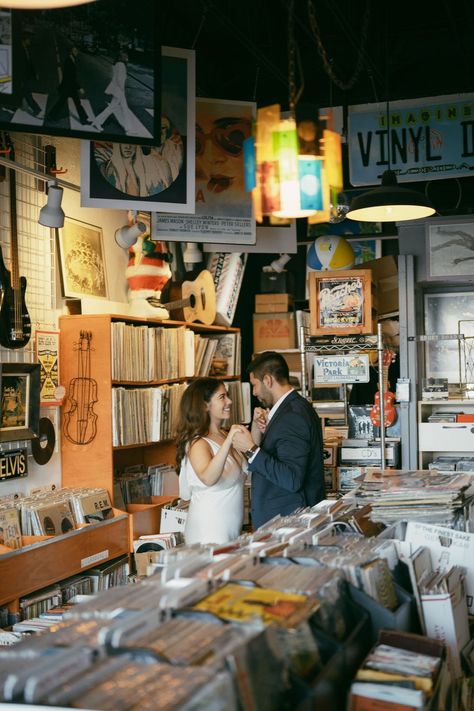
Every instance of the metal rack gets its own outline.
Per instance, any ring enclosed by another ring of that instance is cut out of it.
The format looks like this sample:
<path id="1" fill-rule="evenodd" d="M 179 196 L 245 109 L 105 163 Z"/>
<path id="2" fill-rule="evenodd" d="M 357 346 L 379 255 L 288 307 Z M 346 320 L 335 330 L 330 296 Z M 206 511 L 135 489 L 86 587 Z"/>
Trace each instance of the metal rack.
<path id="1" fill-rule="evenodd" d="M 385 471 L 385 408 L 383 394 L 384 389 L 383 376 L 383 356 L 384 350 L 382 328 L 382 324 L 378 322 L 377 335 L 332 336 L 312 337 L 310 341 L 302 325 L 299 340 L 300 345 L 302 381 L 302 395 L 310 400 L 310 391 L 306 375 L 306 354 L 311 353 L 332 355 L 330 354 L 377 351 L 378 361 L 378 381 L 380 397 L 380 436 L 381 458 L 381 470 Z M 344 383 L 344 407 L 347 412 L 347 389 Z"/>

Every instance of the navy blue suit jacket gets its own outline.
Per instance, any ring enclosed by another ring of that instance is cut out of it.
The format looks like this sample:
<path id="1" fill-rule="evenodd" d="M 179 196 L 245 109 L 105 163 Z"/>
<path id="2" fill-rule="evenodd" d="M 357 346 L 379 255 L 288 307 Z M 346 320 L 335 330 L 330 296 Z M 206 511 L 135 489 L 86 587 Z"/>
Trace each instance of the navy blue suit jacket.
<path id="1" fill-rule="evenodd" d="M 253 528 L 257 528 L 277 514 L 285 515 L 302 506 L 311 506 L 325 498 L 324 480 L 322 428 L 319 417 L 310 403 L 294 390 L 283 401 L 270 421 L 262 439 L 259 451 L 248 467 L 252 474 L 251 499 L 251 511 Z"/>

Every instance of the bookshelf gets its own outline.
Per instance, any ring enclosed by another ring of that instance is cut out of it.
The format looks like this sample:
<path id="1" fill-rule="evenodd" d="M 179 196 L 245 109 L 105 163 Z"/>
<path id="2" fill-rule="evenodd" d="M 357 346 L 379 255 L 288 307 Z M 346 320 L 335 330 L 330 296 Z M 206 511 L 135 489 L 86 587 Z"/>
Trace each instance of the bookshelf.
<path id="1" fill-rule="evenodd" d="M 82 572 L 99 564 L 129 553 L 130 544 L 129 515 L 114 508 L 114 518 L 92 524 L 85 524 L 80 528 L 59 536 L 26 536 L 22 538 L 23 548 L 13 550 L 0 544 L 0 605 L 7 605 L 14 611 L 18 611 L 20 598 L 71 576 Z"/>
<path id="2" fill-rule="evenodd" d="M 165 378 L 161 380 L 129 380 L 123 381 L 113 378 L 113 365 L 112 328 L 114 323 L 160 329 L 184 327 L 196 334 L 209 336 L 233 333 L 240 335 L 240 329 L 236 328 L 168 320 L 162 320 L 105 314 L 61 316 L 59 320 L 60 338 L 61 381 L 66 388 L 66 396 L 62 408 L 63 433 L 61 438 L 62 486 L 90 487 L 99 486 L 106 487 L 113 502 L 114 470 L 138 464 L 146 467 L 159 463 L 174 464 L 175 446 L 172 439 L 113 446 L 113 389 L 119 387 L 143 388 L 187 382 L 192 376 L 185 377 Z M 78 377 L 78 360 L 77 347 L 81 332 L 91 333 L 91 344 L 89 377 L 96 383 L 91 404 L 95 421 L 96 434 L 87 444 L 77 444 L 64 436 L 65 414 L 69 408 L 68 392 L 74 379 Z M 240 375 L 220 376 L 222 380 L 240 380 Z"/>

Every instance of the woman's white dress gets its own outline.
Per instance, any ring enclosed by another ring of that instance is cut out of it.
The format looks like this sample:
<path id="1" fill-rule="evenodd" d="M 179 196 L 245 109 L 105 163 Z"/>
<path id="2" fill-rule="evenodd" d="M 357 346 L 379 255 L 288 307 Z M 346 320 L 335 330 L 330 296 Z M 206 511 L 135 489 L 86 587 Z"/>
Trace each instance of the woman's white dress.
<path id="1" fill-rule="evenodd" d="M 234 539 L 240 534 L 243 520 L 243 487 L 245 475 L 240 464 L 229 454 L 226 460 L 223 472 L 217 483 L 212 486 L 207 486 L 198 478 L 187 455 L 183 460 L 180 468 L 179 483 L 180 497 L 184 499 L 191 499 L 184 534 L 186 544 L 201 543 L 224 543 Z M 214 456 L 221 446 L 209 438 L 202 437 L 211 446 Z"/>

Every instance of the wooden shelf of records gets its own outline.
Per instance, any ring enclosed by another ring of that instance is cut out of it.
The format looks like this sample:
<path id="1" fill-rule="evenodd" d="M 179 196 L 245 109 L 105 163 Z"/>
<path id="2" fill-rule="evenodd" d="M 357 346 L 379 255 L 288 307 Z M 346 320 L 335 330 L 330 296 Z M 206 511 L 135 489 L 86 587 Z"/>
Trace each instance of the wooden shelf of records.
<path id="1" fill-rule="evenodd" d="M 116 506 L 122 507 L 114 490 L 114 474 L 131 467 L 147 468 L 159 464 L 173 464 L 175 459 L 172 425 L 179 401 L 188 381 L 195 377 L 211 375 L 228 383 L 229 393 L 235 405 L 235 419 L 242 421 L 243 402 L 240 379 L 240 328 L 105 314 L 64 316 L 60 318 L 61 380 L 67 391 L 62 408 L 62 426 L 61 449 L 63 486 L 88 487 L 100 486 L 106 488 Z"/>
<path id="2" fill-rule="evenodd" d="M 15 550 L 0 544 L 0 605 L 8 605 L 16 610 L 19 598 L 93 567 L 100 563 L 128 554 L 130 545 L 129 515 L 114 508 L 114 518 L 91 524 L 84 524 L 79 528 L 62 535 L 50 536 L 22 536 L 22 547 Z"/>
<path id="3" fill-rule="evenodd" d="M 418 434 L 419 468 L 424 469 L 428 468 L 451 473 L 474 473 L 474 401 L 463 399 L 435 399 L 419 401 L 418 406 Z"/>

